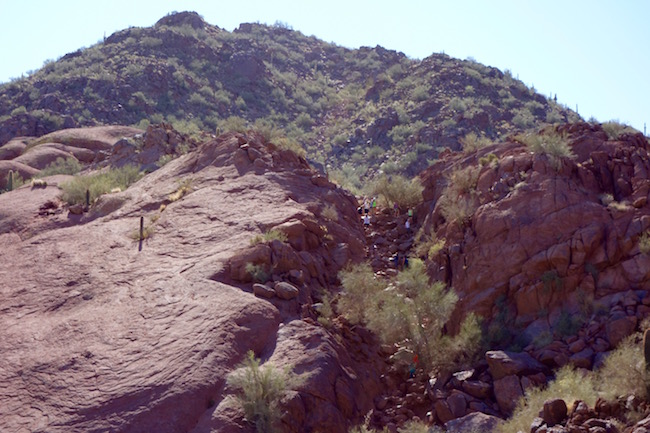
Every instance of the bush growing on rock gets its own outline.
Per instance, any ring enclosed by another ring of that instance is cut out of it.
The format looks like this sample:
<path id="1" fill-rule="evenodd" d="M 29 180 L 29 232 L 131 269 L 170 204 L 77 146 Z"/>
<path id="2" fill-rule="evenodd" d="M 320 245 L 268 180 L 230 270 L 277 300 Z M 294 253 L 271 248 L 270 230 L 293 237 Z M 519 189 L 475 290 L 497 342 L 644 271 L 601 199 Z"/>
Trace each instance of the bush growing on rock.
<path id="1" fill-rule="evenodd" d="M 269 243 L 274 240 L 278 240 L 282 242 L 286 242 L 288 238 L 286 233 L 276 229 L 272 229 L 267 231 L 262 234 L 258 234 L 253 237 L 250 241 L 250 245 L 255 245 L 261 243 Z"/>
<path id="2" fill-rule="evenodd" d="M 645 231 L 640 237 L 638 242 L 639 250 L 642 254 L 646 254 L 646 255 L 650 253 L 650 231 Z"/>
<path id="3" fill-rule="evenodd" d="M 416 234 L 415 243 L 415 252 L 418 257 L 423 257 L 427 258 L 431 260 L 445 247 L 446 241 L 444 238 L 440 239 L 436 238 L 435 231 L 427 235 L 421 230 Z"/>
<path id="4" fill-rule="evenodd" d="M 462 169 L 454 170 L 448 177 L 448 184 L 439 200 L 439 208 L 442 215 L 446 221 L 455 222 L 461 226 L 466 225 L 480 204 L 476 188 L 480 171 L 478 167 L 469 166 Z"/>
<path id="5" fill-rule="evenodd" d="M 252 351 L 248 351 L 246 359 L 240 365 L 228 378 L 228 384 L 240 392 L 235 398 L 243 409 L 246 420 L 255 425 L 257 433 L 266 433 L 279 431 L 278 424 L 281 414 L 279 402 L 286 391 L 300 384 L 300 377 L 291 374 L 286 370 L 280 370 L 269 364 L 262 366 Z"/>
<path id="6" fill-rule="evenodd" d="M 489 139 L 484 136 L 479 136 L 474 132 L 470 132 L 460 139 L 464 152 L 473 152 L 489 145 L 493 142 Z"/>
<path id="7" fill-rule="evenodd" d="M 245 267 L 245 271 L 249 274 L 252 280 L 257 283 L 264 283 L 269 280 L 269 274 L 266 270 L 264 266 L 259 264 L 247 263 Z"/>
<path id="8" fill-rule="evenodd" d="M 545 154 L 550 158 L 551 163 L 557 171 L 563 158 L 574 158 L 575 156 L 570 148 L 568 136 L 564 133 L 560 133 L 552 128 L 547 128 L 540 133 L 534 134 L 517 135 L 516 140 L 526 145 L 532 153 Z"/>
<path id="9" fill-rule="evenodd" d="M 633 394 L 640 397 L 648 398 L 646 387 L 646 374 L 643 349 L 637 341 L 639 337 L 638 335 L 633 335 L 620 342 L 616 350 L 612 351 L 597 374 L 600 379 L 602 396 L 609 400 L 615 399 L 619 396 L 624 395 Z"/>
<path id="10" fill-rule="evenodd" d="M 605 132 L 610 140 L 616 140 L 624 134 L 635 134 L 640 132 L 628 125 L 623 124 L 618 121 L 609 121 L 603 123 L 602 127 Z"/>
<path id="11" fill-rule="evenodd" d="M 551 382 L 544 388 L 528 388 L 525 392 L 525 396 L 521 398 L 511 418 L 499 425 L 498 431 L 504 433 L 512 433 L 520 431 L 529 431 L 532 420 L 536 417 L 548 399 L 561 399 L 565 401 L 568 407 L 572 407 L 573 403 L 578 400 L 584 401 L 588 406 L 593 407 L 599 397 L 613 402 L 620 396 L 633 395 L 646 398 L 646 375 L 643 351 L 638 341 L 641 335 L 636 334 L 630 336 L 619 344 L 617 348 L 609 354 L 600 370 L 586 373 L 575 369 L 571 366 L 566 366 L 557 371 L 555 380 Z"/>
<path id="12" fill-rule="evenodd" d="M 118 169 L 112 169 L 108 171 L 89 176 L 77 176 L 72 180 L 60 186 L 63 189 L 62 200 L 70 204 L 85 204 L 86 198 L 86 191 L 90 191 L 90 202 L 92 203 L 101 195 L 109 192 L 114 188 L 119 188 L 123 191 L 140 178 L 141 174 L 138 167 L 127 165 Z"/>

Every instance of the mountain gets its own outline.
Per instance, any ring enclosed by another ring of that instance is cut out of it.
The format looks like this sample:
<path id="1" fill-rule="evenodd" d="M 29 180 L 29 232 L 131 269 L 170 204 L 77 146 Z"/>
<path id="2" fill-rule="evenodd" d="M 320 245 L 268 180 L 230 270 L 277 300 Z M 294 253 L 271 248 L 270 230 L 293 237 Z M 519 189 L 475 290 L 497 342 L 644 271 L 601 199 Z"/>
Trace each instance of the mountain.
<path id="1" fill-rule="evenodd" d="M 650 141 L 624 125 L 586 123 L 497 70 L 435 54 L 419 62 L 379 47 L 347 50 L 278 26 L 244 24 L 233 33 L 206 24 L 196 13 L 167 15 L 150 29 L 127 29 L 86 50 L 70 54 L 25 78 L 3 86 L 0 162 L 0 330 L 0 431 L 237 432 L 270 431 L 309 432 L 425 431 L 432 423 L 452 431 L 578 431 L 641 432 L 650 424 L 650 400 L 645 379 L 649 350 L 650 281 Z M 346 188 L 379 173 L 417 175 L 418 183 L 398 176 L 378 178 L 378 205 L 362 220 L 363 203 Z"/>
<path id="2" fill-rule="evenodd" d="M 575 113 L 530 89 L 509 73 L 468 60 L 460 60 L 438 53 L 420 61 L 407 58 L 404 54 L 377 47 L 351 50 L 307 36 L 280 25 L 243 24 L 232 33 L 206 23 L 197 13 L 185 12 L 168 15 L 149 28 L 131 28 L 117 32 L 92 46 L 63 56 L 29 75 L 0 87 L 0 146 L 14 136 L 39 136 L 62 128 L 115 124 L 145 127 L 150 123 L 169 122 L 180 132 L 195 133 L 231 129 L 233 123 L 225 120 L 235 115 L 258 127 L 275 128 L 307 149 L 309 160 L 325 165 L 350 184 L 360 186 L 359 179 L 378 172 L 414 174 L 427 167 L 443 148 L 461 149 L 461 139 L 471 132 L 490 140 L 546 124 L 580 119 Z"/>

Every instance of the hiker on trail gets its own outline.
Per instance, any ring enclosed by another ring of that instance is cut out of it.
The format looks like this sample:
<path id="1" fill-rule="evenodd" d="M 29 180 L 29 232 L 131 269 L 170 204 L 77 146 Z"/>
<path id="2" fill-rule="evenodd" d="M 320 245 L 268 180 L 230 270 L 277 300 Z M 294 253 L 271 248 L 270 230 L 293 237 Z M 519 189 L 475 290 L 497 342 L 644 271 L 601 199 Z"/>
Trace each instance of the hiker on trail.
<path id="1" fill-rule="evenodd" d="M 405 226 L 407 233 L 411 233 L 411 217 L 407 218 L 405 222 Z"/>
<path id="2" fill-rule="evenodd" d="M 375 215 L 376 215 L 377 201 L 376 197 L 373 197 L 371 203 L 372 214 Z"/>
<path id="3" fill-rule="evenodd" d="M 365 198 L 364 199 L 364 210 L 365 214 L 369 214 L 370 208 L 370 203 L 367 197 Z"/>
<path id="4" fill-rule="evenodd" d="M 419 359 L 417 354 L 418 353 L 414 354 L 413 361 L 409 366 L 409 377 L 414 379 L 416 371 Z"/>
<path id="5" fill-rule="evenodd" d="M 368 227 L 370 224 L 370 217 L 368 213 L 366 213 L 363 218 L 363 220 L 364 226 Z"/>
<path id="6" fill-rule="evenodd" d="M 394 216 L 397 217 L 399 216 L 399 206 L 397 202 L 394 202 L 393 208 L 394 212 Z"/>
<path id="7" fill-rule="evenodd" d="M 389 261 L 394 265 L 395 269 L 398 269 L 399 261 L 399 255 L 397 252 L 390 257 Z"/>
<path id="8" fill-rule="evenodd" d="M 412 208 L 409 208 L 408 211 L 408 216 L 410 220 L 411 218 L 411 222 L 414 223 L 414 212 Z"/>

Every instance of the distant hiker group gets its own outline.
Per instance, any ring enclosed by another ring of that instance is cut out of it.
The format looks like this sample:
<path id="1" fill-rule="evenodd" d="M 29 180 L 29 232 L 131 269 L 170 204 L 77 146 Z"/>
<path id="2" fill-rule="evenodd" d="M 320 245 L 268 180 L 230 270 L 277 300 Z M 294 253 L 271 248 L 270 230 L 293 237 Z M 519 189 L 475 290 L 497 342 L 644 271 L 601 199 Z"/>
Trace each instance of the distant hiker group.
<path id="1" fill-rule="evenodd" d="M 371 223 L 371 216 L 375 216 L 377 213 L 377 197 L 367 198 L 369 197 L 364 197 L 361 205 L 357 209 L 358 214 L 360 215 L 364 226 L 369 227 Z M 407 218 L 404 223 L 404 227 L 409 235 L 412 231 L 412 226 L 414 222 L 413 208 L 409 208 L 407 211 Z M 397 202 L 393 203 L 394 216 L 397 218 L 401 215 L 400 208 Z"/>
<path id="2" fill-rule="evenodd" d="M 370 199 L 364 196 L 363 205 L 359 206 L 357 210 L 363 222 L 364 226 L 368 227 L 370 224 L 370 216 L 372 213 L 373 217 L 376 213 L 377 205 L 377 199 L 378 198 L 374 197 Z"/>

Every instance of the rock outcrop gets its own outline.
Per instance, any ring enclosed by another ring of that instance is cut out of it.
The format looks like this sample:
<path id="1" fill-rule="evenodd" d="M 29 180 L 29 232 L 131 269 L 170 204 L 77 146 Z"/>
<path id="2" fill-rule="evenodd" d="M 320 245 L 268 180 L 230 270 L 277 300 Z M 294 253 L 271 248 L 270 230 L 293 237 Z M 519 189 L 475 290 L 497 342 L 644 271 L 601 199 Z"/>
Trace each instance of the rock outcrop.
<path id="1" fill-rule="evenodd" d="M 334 324 L 348 336 L 342 340 L 316 322 L 312 306 L 335 281 L 338 270 L 349 261 L 363 258 L 364 237 L 352 195 L 324 180 L 294 153 L 278 149 L 256 134 L 228 134 L 213 140 L 148 175 L 127 190 L 103 197 L 87 212 L 72 216 L 58 199 L 58 183 L 67 177 L 52 178 L 47 187 L 33 190 L 26 186 L 0 195 L 0 354 L 0 401 L 0 431 L 101 431 L 218 432 L 253 431 L 230 397 L 233 391 L 225 384 L 228 375 L 250 349 L 265 362 L 303 374 L 307 379 L 282 402 L 289 415 L 283 418 L 283 431 L 299 432 L 322 428 L 334 432 L 344 432 L 372 408 L 383 366 L 372 335 Z M 232 268 L 250 247 L 251 239 L 272 229 L 283 230 L 288 240 L 260 244 L 267 248 L 268 282 L 278 296 L 258 297 L 250 282 L 233 277 Z M 138 228 L 141 215 L 152 229 L 150 237 L 139 243 L 130 237 Z M 325 204 L 336 208 L 336 221 L 320 215 Z M 184 185 L 185 195 L 169 197 Z"/>
<path id="2" fill-rule="evenodd" d="M 576 124 L 562 127 L 557 133 L 567 133 L 574 158 L 559 158 L 531 152 L 526 146 L 515 141 L 489 147 L 470 155 L 450 155 L 423 174 L 426 204 L 418 211 L 427 215 L 423 230 L 446 240 L 446 247 L 430 264 L 430 271 L 439 279 L 445 281 L 459 293 L 458 318 L 471 310 L 493 322 L 494 330 L 506 328 L 516 330 L 510 337 L 520 336 L 518 344 L 540 346 L 545 338 L 570 336 L 582 327 L 585 346 L 568 355 L 590 364 L 593 353 L 608 350 L 633 331 L 638 321 L 648 313 L 645 304 L 650 283 L 650 256 L 639 251 L 639 239 L 650 227 L 650 209 L 648 205 L 650 161 L 648 141 L 641 135 L 625 135 L 617 141 L 610 141 L 600 127 L 587 124 Z M 458 199 L 458 206 L 467 205 L 468 214 L 466 220 L 452 218 L 447 200 L 442 200 L 451 173 L 462 169 L 471 189 Z M 604 332 L 593 332 L 595 327 L 605 327 Z M 588 346 L 593 352 L 580 352 Z"/>

